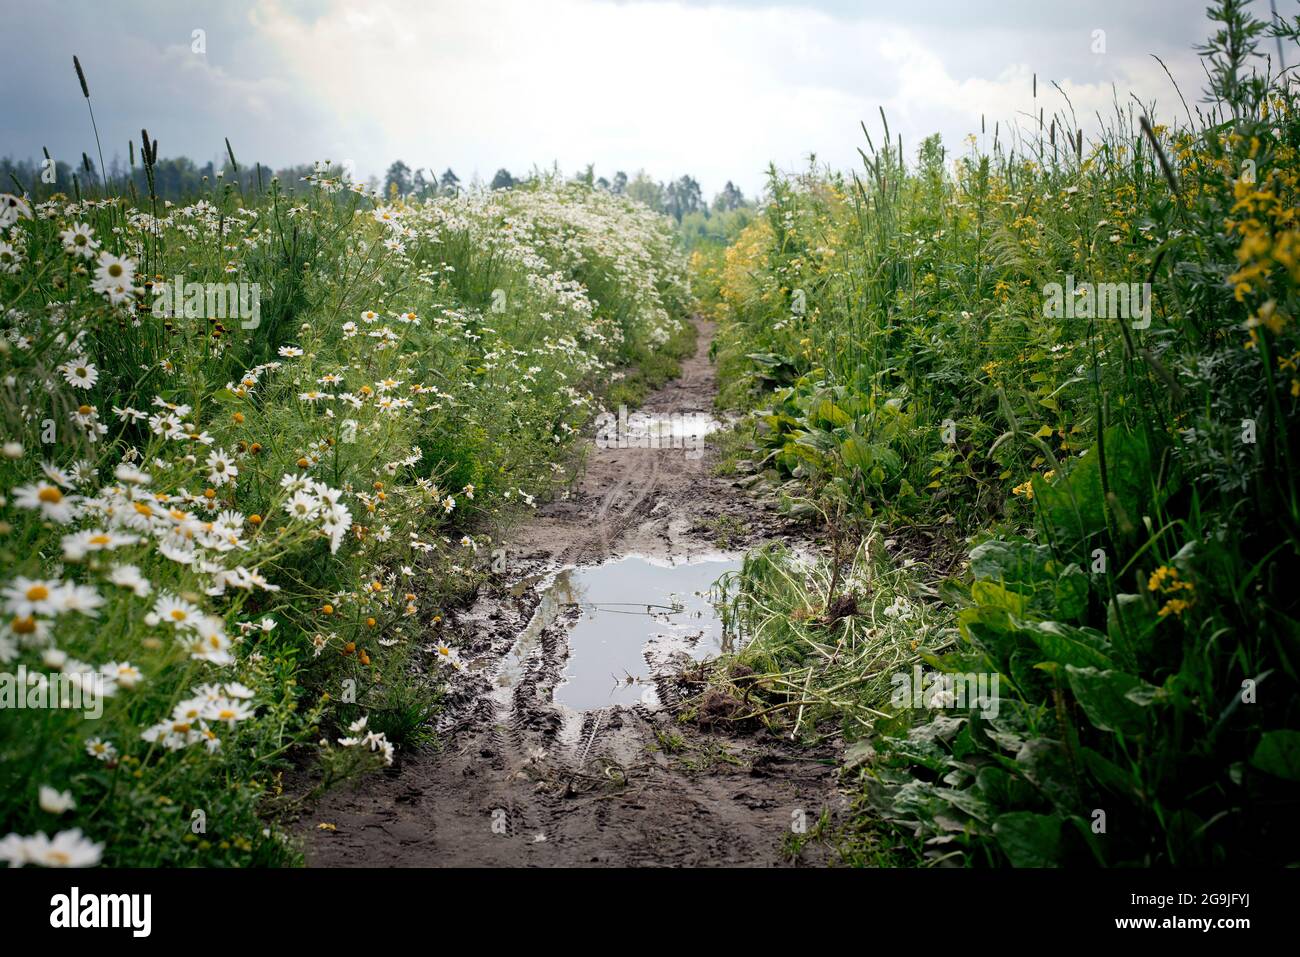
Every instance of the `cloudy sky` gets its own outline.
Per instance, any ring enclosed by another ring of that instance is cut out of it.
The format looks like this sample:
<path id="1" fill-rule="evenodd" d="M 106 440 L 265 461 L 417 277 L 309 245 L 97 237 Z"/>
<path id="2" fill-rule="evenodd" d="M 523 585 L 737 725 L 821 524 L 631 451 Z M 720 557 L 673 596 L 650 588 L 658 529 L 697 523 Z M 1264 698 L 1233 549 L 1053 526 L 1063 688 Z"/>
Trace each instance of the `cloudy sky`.
<path id="1" fill-rule="evenodd" d="M 77 53 L 85 67 L 108 161 L 146 126 L 166 157 L 185 153 L 201 162 L 219 156 L 228 135 L 240 160 L 280 166 L 317 159 L 350 160 L 362 177 L 381 173 L 397 157 L 415 168 L 454 168 L 462 180 L 556 164 L 567 173 L 594 162 L 598 175 L 643 168 L 659 180 L 691 173 L 710 195 L 731 178 L 749 194 L 760 188 L 768 162 L 790 170 L 806 164 L 809 154 L 839 169 L 856 165 L 863 120 L 879 144 L 880 106 L 910 155 L 922 136 L 940 131 L 951 153 L 986 117 L 990 141 L 995 119 L 1029 128 L 1037 106 L 1064 110 L 1060 84 L 1086 131 L 1133 93 L 1168 117 L 1182 106 L 1153 53 L 1163 59 L 1193 105 L 1205 82 L 1192 50 L 1208 33 L 1203 0 L 820 0 L 812 3 L 736 0 L 274 0 L 197 3 L 138 0 L 0 0 L 6 55 L 0 59 L 0 155 L 35 158 L 43 147 L 73 163 L 94 141 L 70 58 Z M 1036 103 L 1030 87 L 1034 72 L 1040 78 Z M 1267 15 L 1267 0 L 1256 0 L 1257 14 Z"/>

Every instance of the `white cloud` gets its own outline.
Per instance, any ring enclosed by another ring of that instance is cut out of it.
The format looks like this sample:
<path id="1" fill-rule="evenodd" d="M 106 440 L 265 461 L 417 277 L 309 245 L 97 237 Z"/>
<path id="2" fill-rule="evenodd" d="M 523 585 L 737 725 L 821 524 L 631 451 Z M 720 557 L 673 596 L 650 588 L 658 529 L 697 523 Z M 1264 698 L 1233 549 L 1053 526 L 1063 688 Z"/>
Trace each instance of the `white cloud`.
<path id="1" fill-rule="evenodd" d="M 602 175 L 644 168 L 658 179 L 692 173 L 710 194 L 731 178 L 751 194 L 761 187 L 769 160 L 786 169 L 802 166 L 809 153 L 838 168 L 856 167 L 864 120 L 879 145 L 879 106 L 911 155 L 922 137 L 938 130 L 953 153 L 985 114 L 992 123 L 1032 126 L 1031 75 L 1039 74 L 1039 105 L 1064 106 L 1048 80 L 1060 81 L 1089 130 L 1094 112 L 1111 113 L 1112 82 L 1122 102 L 1131 90 L 1160 99 L 1162 115 L 1170 116 L 1178 101 L 1150 51 L 1161 53 L 1195 100 L 1202 79 L 1189 48 L 1189 18 L 1175 1 L 1097 0 L 1085 15 L 1070 7 L 1045 12 L 1036 0 L 1000 0 L 979 6 L 959 0 L 884 5 L 818 0 L 819 9 L 756 0 L 457 0 L 329 0 L 310 6 L 291 0 L 226 5 L 206 13 L 207 55 L 197 56 L 188 49 L 193 16 L 179 7 L 148 12 L 146 0 L 124 0 L 140 8 L 105 25 L 95 20 L 93 0 L 69 0 L 85 6 L 63 32 L 39 31 L 40 16 L 17 10 L 16 33 L 34 38 L 0 65 L 0 80 L 18 89 L 19 109 L 0 119 L 0 133 L 20 154 L 35 155 L 43 144 L 72 157 L 87 146 L 83 104 L 68 68 L 70 53 L 80 51 L 90 75 L 109 156 L 145 125 L 162 140 L 164 155 L 187 154 L 200 161 L 220 154 L 222 135 L 229 135 L 241 159 L 284 165 L 317 159 L 352 160 L 361 174 L 382 174 L 392 160 L 489 179 L 500 165 L 517 174 L 555 162 L 568 174 L 593 161 Z M 1094 24 L 1105 25 L 1110 53 L 1098 57 L 1088 51 Z"/>
<path id="2" fill-rule="evenodd" d="M 484 0 L 472 3 L 407 4 L 388 0 L 357 9 L 339 2 L 305 22 L 278 2 L 261 7 L 252 15 L 257 28 L 279 50 L 285 68 L 321 97 L 335 118 L 327 139 L 364 172 L 378 172 L 399 156 L 414 167 L 455 167 L 464 181 L 474 172 L 488 179 L 499 165 L 518 173 L 553 162 L 569 172 L 593 161 L 602 174 L 644 167 L 660 178 L 691 172 L 712 193 L 729 177 L 754 192 L 769 160 L 785 168 L 801 165 L 810 152 L 837 167 L 855 166 L 862 119 L 875 131 L 882 104 L 910 154 L 923 135 L 941 130 L 951 151 L 978 126 L 980 113 L 1003 124 L 1032 112 L 1031 73 L 1039 71 L 1039 104 L 1062 105 L 1049 97 L 1050 61 L 1034 65 L 1030 43 L 1042 49 L 1042 34 L 1020 37 L 1005 28 L 979 76 L 953 76 L 946 64 L 970 53 L 942 48 L 960 38 L 898 25 L 897 12 L 888 19 L 848 19 L 800 8 L 748 8 L 592 0 Z M 1127 96 L 1126 82 L 1142 83 L 1146 94 L 1171 94 L 1157 65 L 1140 54 L 1109 54 L 1097 62 L 1096 77 L 1058 78 L 1090 128 L 1093 110 L 1109 111 L 1112 80 Z"/>

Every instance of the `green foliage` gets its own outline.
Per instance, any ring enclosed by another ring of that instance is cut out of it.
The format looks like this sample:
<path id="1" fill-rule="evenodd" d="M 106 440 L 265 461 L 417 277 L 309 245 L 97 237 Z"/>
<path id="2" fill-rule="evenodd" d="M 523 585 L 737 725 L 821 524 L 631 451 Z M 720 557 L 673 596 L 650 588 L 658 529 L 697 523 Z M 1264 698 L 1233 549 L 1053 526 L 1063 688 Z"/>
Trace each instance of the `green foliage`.
<path id="1" fill-rule="evenodd" d="M 381 767 L 432 741 L 445 669 L 464 665 L 437 632 L 444 610 L 485 580 L 493 530 L 567 483 L 583 427 L 608 399 L 620 366 L 637 360 L 636 389 L 662 380 L 691 343 L 684 270 L 667 220 L 604 190 L 540 179 L 506 190 L 389 203 L 321 164 L 296 196 L 273 181 L 255 195 L 221 185 L 174 207 L 123 198 L 6 202 L 0 228 L 1 333 L 0 457 L 0 708 L 0 861 L 50 864 L 67 852 L 42 846 L 39 833 L 62 833 L 80 862 L 135 866 L 280 865 L 299 862 L 281 822 L 307 793 Z M 15 707 L 12 684 L 21 670 L 51 684 L 67 680 L 104 686 L 103 708 Z M 256 312 L 212 311 L 203 292 L 226 282 L 257 284 Z M 200 292 L 161 306 L 177 275 Z M 288 794 L 281 775 L 297 769 L 297 794 Z"/>
<path id="2" fill-rule="evenodd" d="M 1217 31 L 1205 48 L 1212 106 L 1198 125 L 1168 128 L 1121 110 L 1097 142 L 1061 149 L 1054 134 L 1011 152 L 999 146 L 946 163 L 937 138 L 924 141 L 910 170 L 893 144 L 864 152 L 860 175 L 771 173 L 770 203 L 721 258 L 697 261 L 697 284 L 724 325 L 718 346 L 726 396 L 756 411 L 760 475 L 842 526 L 871 515 L 891 521 L 905 539 L 912 524 L 958 528 L 970 535 L 969 569 L 939 589 L 957 614 L 957 644 L 924 660 L 946 673 L 997 676 L 1000 708 L 890 709 L 849 762 L 863 789 L 862 813 L 889 821 L 922 859 L 1027 866 L 1070 864 L 1209 866 L 1300 861 L 1294 728 L 1300 703 L 1300 597 L 1286 583 L 1300 556 L 1300 338 L 1295 321 L 1300 275 L 1300 115 L 1293 87 L 1266 73 L 1253 48 L 1265 30 L 1242 4 L 1226 0 L 1211 10 Z M 1102 283 L 1152 284 L 1148 310 L 1100 308 Z M 777 607 L 753 612 L 766 630 Z"/>

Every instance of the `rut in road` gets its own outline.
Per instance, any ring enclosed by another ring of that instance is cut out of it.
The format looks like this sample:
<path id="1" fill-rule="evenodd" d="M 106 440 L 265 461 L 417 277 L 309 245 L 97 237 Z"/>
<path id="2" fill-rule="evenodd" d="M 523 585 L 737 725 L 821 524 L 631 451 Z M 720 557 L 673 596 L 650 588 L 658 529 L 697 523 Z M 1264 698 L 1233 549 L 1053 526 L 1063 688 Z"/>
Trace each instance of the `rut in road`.
<path id="1" fill-rule="evenodd" d="M 579 712 L 552 702 L 564 669 L 571 609 L 537 621 L 526 648 L 519 637 L 539 613 L 540 585 L 560 569 L 632 554 L 679 562 L 716 553 L 712 523 L 726 515 L 746 546 L 781 537 L 789 527 L 727 480 L 713 475 L 711 453 L 689 458 L 682 449 L 596 448 L 594 442 L 584 472 L 568 498 L 548 504 L 512 535 L 508 579 L 447 620 L 471 669 L 454 680 L 435 752 L 407 756 L 398 768 L 328 794 L 300 822 L 311 866 L 640 865 L 778 865 L 792 863 L 784 848 L 793 828 L 843 806 L 828 759 L 836 742 L 815 754 L 768 735 L 741 737 L 681 724 L 675 717 L 672 682 L 660 683 L 663 707 L 614 706 Z M 701 320 L 696 354 L 682 364 L 682 375 L 649 397 L 641 411 L 664 413 L 711 412 L 717 384 L 708 354 L 713 328 Z M 826 851 L 809 846 L 800 861 L 821 863 Z"/>

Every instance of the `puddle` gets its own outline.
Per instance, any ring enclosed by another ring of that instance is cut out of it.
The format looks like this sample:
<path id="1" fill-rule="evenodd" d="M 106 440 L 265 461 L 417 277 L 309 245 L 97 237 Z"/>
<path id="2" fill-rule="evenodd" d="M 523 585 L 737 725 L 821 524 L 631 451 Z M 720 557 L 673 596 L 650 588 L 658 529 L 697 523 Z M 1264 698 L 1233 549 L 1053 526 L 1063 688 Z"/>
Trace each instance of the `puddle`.
<path id="1" fill-rule="evenodd" d="M 728 650 L 724 648 L 721 622 L 709 597 L 710 586 L 725 572 L 740 569 L 741 556 L 720 556 L 673 564 L 634 555 L 597 565 L 563 569 L 542 585 L 540 604 L 495 675 L 495 694 L 504 704 L 540 653 L 540 634 L 563 615 L 576 616 L 566 635 L 569 652 L 553 701 L 579 711 L 615 705 L 659 705 L 652 678 Z"/>
<path id="2" fill-rule="evenodd" d="M 703 451 L 705 437 L 723 427 L 723 423 L 713 416 L 704 412 L 669 413 L 635 412 L 629 415 L 625 407 L 620 406 L 617 418 L 613 413 L 605 412 L 596 417 L 596 446 L 602 449 L 648 448 L 653 449 L 685 449 L 690 457 L 698 457 Z"/>

